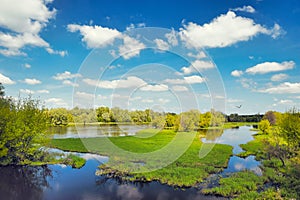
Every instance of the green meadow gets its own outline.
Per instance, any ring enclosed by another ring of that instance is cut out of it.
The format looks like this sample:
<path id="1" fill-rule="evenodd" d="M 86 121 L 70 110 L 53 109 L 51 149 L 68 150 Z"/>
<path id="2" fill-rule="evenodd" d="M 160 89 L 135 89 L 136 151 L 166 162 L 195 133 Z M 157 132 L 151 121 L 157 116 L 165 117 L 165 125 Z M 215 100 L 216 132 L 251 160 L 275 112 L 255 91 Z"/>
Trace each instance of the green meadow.
<path id="1" fill-rule="evenodd" d="M 160 165 L 165 161 L 146 156 L 146 159 L 129 157 L 125 154 L 121 156 L 114 153 L 110 143 L 107 142 L 107 138 L 55 139 L 51 140 L 51 147 L 57 148 L 68 151 L 85 152 L 89 151 L 95 153 L 109 156 L 109 161 L 99 167 L 100 174 L 105 174 L 113 176 L 118 176 L 131 181 L 151 181 L 156 180 L 170 185 L 183 186 L 195 186 L 196 184 L 201 182 L 211 174 L 217 173 L 227 166 L 228 161 L 232 153 L 232 147 L 228 145 L 216 144 L 204 158 L 199 158 L 199 152 L 203 144 L 200 140 L 200 136 L 198 132 L 190 133 L 185 132 L 180 133 L 179 140 L 183 141 L 188 134 L 195 134 L 191 141 L 190 145 L 184 153 L 175 161 L 162 168 L 153 171 L 149 170 L 148 165 L 151 167 Z M 141 154 L 153 152 L 160 149 L 164 146 L 173 142 L 178 135 L 174 131 L 168 130 L 164 130 L 154 134 L 156 130 L 149 130 L 141 131 L 135 136 L 113 137 L 109 138 L 110 142 L 122 149 L 126 151 Z M 182 147 L 179 145 L 187 145 L 183 142 L 177 142 L 174 148 L 174 152 Z M 132 169 L 137 169 L 138 173 L 137 173 Z"/>

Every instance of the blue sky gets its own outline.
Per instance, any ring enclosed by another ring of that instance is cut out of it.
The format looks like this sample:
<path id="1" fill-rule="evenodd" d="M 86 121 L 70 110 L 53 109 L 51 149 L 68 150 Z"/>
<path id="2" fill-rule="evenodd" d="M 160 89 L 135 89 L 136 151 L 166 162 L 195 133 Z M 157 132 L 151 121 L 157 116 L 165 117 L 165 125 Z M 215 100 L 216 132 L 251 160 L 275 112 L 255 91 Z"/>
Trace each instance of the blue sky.
<path id="1" fill-rule="evenodd" d="M 217 0 L 203 1 L 110 1 L 74 0 L 70 1 L 48 0 L 0 0 L 0 80 L 6 88 L 6 95 L 14 97 L 31 95 L 42 100 L 47 107 L 64 107 L 71 108 L 76 105 L 84 107 L 115 106 L 131 109 L 140 109 L 149 108 L 165 111 L 178 112 L 196 107 L 204 112 L 213 107 L 227 113 L 254 114 L 273 110 L 284 111 L 294 106 L 300 108 L 300 37 L 300 4 L 298 0 L 282 1 L 258 0 L 249 1 L 241 0 L 221 1 Z"/>

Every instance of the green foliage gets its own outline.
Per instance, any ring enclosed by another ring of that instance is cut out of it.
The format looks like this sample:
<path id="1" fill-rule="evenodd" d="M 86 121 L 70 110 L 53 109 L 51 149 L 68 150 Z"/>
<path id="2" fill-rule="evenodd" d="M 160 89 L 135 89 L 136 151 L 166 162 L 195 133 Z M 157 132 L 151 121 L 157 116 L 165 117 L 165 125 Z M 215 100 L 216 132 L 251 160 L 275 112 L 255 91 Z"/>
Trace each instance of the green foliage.
<path id="1" fill-rule="evenodd" d="M 251 115 L 239 115 L 236 113 L 234 114 L 230 114 L 230 115 L 225 118 L 227 118 L 227 122 L 260 122 L 263 117 L 264 116 L 259 114 Z"/>
<path id="2" fill-rule="evenodd" d="M 290 147 L 296 150 L 300 148 L 300 113 L 294 108 L 289 111 L 283 114 L 278 125 L 280 133 L 280 136 L 284 138 Z"/>
<path id="3" fill-rule="evenodd" d="M 68 111 L 72 116 L 75 123 L 84 123 L 82 124 L 89 123 L 93 123 L 97 122 L 97 120 L 96 111 L 93 109 L 87 109 L 75 107 L 75 108 L 72 109 Z M 69 123 L 70 125 L 70 122 Z"/>
<path id="4" fill-rule="evenodd" d="M 109 122 L 110 120 L 110 119 L 108 120 L 107 116 L 110 116 L 110 109 L 107 107 L 100 107 L 96 109 L 97 118 L 98 122 Z"/>
<path id="5" fill-rule="evenodd" d="M 210 127 L 211 123 L 211 120 L 212 116 L 210 112 L 206 112 L 206 113 L 200 115 L 200 120 L 199 124 L 200 128 L 206 128 Z"/>
<path id="6" fill-rule="evenodd" d="M 261 121 L 258 125 L 259 130 L 260 130 L 265 134 L 269 133 L 270 129 L 270 122 L 266 119 L 265 119 L 261 120 Z"/>
<path id="7" fill-rule="evenodd" d="M 86 160 L 82 158 L 72 154 L 70 154 L 61 162 L 64 164 L 72 166 L 74 168 L 80 168 L 84 166 L 86 162 Z"/>
<path id="8" fill-rule="evenodd" d="M 255 136 L 255 140 L 251 141 L 248 143 L 240 146 L 246 151 L 241 154 L 247 155 L 251 154 L 256 155 L 256 159 L 261 160 L 263 172 L 263 176 L 267 182 L 271 185 L 271 188 L 256 195 L 254 193 L 244 194 L 238 198 L 243 199 L 247 199 L 248 195 L 253 195 L 253 199 L 300 199 L 300 165 L 299 148 L 300 114 L 295 108 L 283 114 L 274 112 L 276 119 L 276 125 L 269 129 L 268 134 L 263 133 Z M 274 190 L 275 187 L 279 189 Z"/>
<path id="9" fill-rule="evenodd" d="M 223 125 L 225 122 L 225 118 L 223 113 L 216 111 L 212 109 L 210 113 L 211 113 L 211 121 L 210 126 L 215 127 L 217 127 Z"/>
<path id="10" fill-rule="evenodd" d="M 64 126 L 68 125 L 69 122 L 73 122 L 73 116 L 69 113 L 67 109 L 63 108 L 54 108 L 56 109 L 52 109 L 47 112 L 49 120 L 49 123 L 54 126 Z"/>
<path id="11" fill-rule="evenodd" d="M 44 145 L 48 138 L 46 134 L 47 124 L 47 116 L 43 109 L 39 109 L 39 102 L 34 100 L 30 98 L 21 99 L 16 102 L 10 99 L 0 99 L 0 158 L 0 164 L 25 164 L 39 159 L 42 155 L 42 152 L 38 149 Z"/>
<path id="12" fill-rule="evenodd" d="M 270 111 L 266 112 L 263 118 L 264 121 L 265 119 L 269 121 L 270 125 L 275 125 L 277 120 L 278 119 L 276 119 L 278 115 L 277 115 L 275 111 Z"/>
<path id="13" fill-rule="evenodd" d="M 162 129 L 165 125 L 166 124 L 166 120 L 164 116 L 158 116 L 154 118 L 151 124 L 154 128 Z"/>
<path id="14" fill-rule="evenodd" d="M 200 118 L 200 111 L 196 110 L 189 110 L 191 111 L 184 112 L 179 115 L 179 126 L 178 130 L 181 131 L 191 131 L 195 130 L 198 126 Z"/>
<path id="15" fill-rule="evenodd" d="M 235 199 L 240 200 L 251 199 L 260 200 L 274 199 L 278 200 L 283 199 L 281 196 L 280 191 L 276 191 L 276 189 L 272 188 L 270 188 L 265 191 L 259 193 L 255 191 L 252 191 L 241 194 L 240 196 Z"/>
<path id="16" fill-rule="evenodd" d="M 4 87 L 0 81 L 0 98 L 3 98 L 5 94 Z"/>
<path id="17" fill-rule="evenodd" d="M 176 126 L 178 116 L 177 118 L 177 115 L 174 113 L 167 113 L 166 117 L 165 118 L 165 127 L 171 128 Z"/>

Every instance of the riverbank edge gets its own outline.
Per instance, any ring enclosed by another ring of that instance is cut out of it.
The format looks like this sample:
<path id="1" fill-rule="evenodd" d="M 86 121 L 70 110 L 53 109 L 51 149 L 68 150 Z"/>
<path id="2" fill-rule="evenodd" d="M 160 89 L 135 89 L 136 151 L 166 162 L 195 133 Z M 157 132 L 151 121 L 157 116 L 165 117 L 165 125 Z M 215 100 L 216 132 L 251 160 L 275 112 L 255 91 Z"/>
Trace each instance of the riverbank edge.
<path id="1" fill-rule="evenodd" d="M 139 123 L 127 122 L 94 122 L 90 123 L 76 122 L 71 122 L 73 123 L 69 123 L 66 125 L 58 125 L 60 126 L 48 125 L 51 127 L 66 127 L 85 126 L 98 126 L 121 125 L 148 125 L 152 123 L 148 122 Z M 220 126 L 209 127 L 205 128 L 197 128 L 200 130 L 219 129 L 226 129 L 237 128 L 243 126 L 249 126 L 258 125 L 258 122 L 226 122 Z M 166 127 L 165 130 L 172 130 L 175 128 L 170 127 Z"/>
<path id="2" fill-rule="evenodd" d="M 86 161 L 85 159 L 75 155 L 71 154 L 64 158 L 59 159 L 53 158 L 50 159 L 52 160 L 44 161 L 34 161 L 23 163 L 16 164 L 12 164 L 0 165 L 1 166 L 5 167 L 6 166 L 37 166 L 54 165 L 61 164 L 65 165 L 70 166 L 73 168 L 78 169 L 82 168 L 86 163 Z"/>

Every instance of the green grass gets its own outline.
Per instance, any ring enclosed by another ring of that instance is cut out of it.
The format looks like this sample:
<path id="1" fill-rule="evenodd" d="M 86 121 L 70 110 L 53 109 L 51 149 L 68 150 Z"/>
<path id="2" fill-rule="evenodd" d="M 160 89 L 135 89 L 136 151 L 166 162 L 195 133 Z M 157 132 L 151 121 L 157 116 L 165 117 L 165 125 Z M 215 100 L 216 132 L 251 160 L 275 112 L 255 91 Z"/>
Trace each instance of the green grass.
<path id="1" fill-rule="evenodd" d="M 75 155 L 69 154 L 66 158 L 61 161 L 64 164 L 72 166 L 74 168 L 80 168 L 84 166 L 86 162 L 86 160 L 82 158 Z"/>
<path id="2" fill-rule="evenodd" d="M 249 126 L 256 125 L 259 123 L 255 122 L 226 122 L 225 124 L 224 122 L 223 128 L 225 129 L 238 127 L 245 126 Z"/>
<path id="3" fill-rule="evenodd" d="M 217 126 L 205 128 L 200 128 L 203 129 L 228 129 L 244 126 L 249 126 L 258 125 L 258 123 L 256 122 L 226 122 L 222 125 L 224 126 Z M 257 129 L 252 129 L 255 130 Z"/>
<path id="4" fill-rule="evenodd" d="M 216 144 L 205 158 L 199 158 L 199 151 L 203 144 L 200 140 L 198 133 L 176 133 L 170 130 L 164 130 L 158 133 L 157 130 L 145 130 L 133 136 L 102 138 L 63 139 L 53 139 L 51 143 L 52 147 L 70 151 L 87 152 L 88 150 L 91 152 L 110 156 L 109 162 L 101 166 L 101 174 L 112 174 L 124 177 L 131 180 L 142 180 L 149 181 L 156 180 L 170 185 L 185 186 L 192 186 L 202 181 L 211 174 L 220 171 L 227 166 L 229 158 L 232 154 L 232 147 L 228 145 Z M 164 164 L 176 157 L 176 154 L 179 158 L 160 169 Z M 115 146 L 116 146 L 126 151 L 118 152 Z M 188 149 L 185 149 L 188 144 L 191 144 Z M 184 154 L 178 154 L 183 150 Z M 143 155 L 147 152 L 147 156 Z M 158 169 L 153 171 L 150 169 Z"/>
<path id="5" fill-rule="evenodd" d="M 86 162 L 86 160 L 82 158 L 75 155 L 69 154 L 66 158 L 56 159 L 55 156 L 56 155 L 50 154 L 49 153 L 46 159 L 45 157 L 43 161 L 34 161 L 29 164 L 32 166 L 40 166 L 52 164 L 63 164 L 71 166 L 74 168 L 80 168 L 84 166 Z"/>
<path id="6" fill-rule="evenodd" d="M 285 166 L 283 166 L 279 158 L 274 157 L 269 157 L 264 141 L 268 140 L 272 140 L 272 134 L 267 135 L 260 132 L 254 136 L 254 140 L 251 141 L 246 144 L 239 145 L 246 151 L 238 155 L 242 157 L 246 157 L 249 155 L 255 155 L 257 160 L 261 160 L 261 166 L 263 173 L 262 177 L 269 185 L 268 189 L 264 188 L 259 194 L 255 191 L 249 191 L 251 192 L 241 194 L 238 198 L 241 199 L 300 199 L 300 175 L 299 171 L 300 167 L 300 160 L 299 155 L 293 158 L 285 158 Z"/>
<path id="7" fill-rule="evenodd" d="M 264 150 L 265 146 L 263 142 L 268 136 L 266 135 L 262 135 L 258 134 L 254 136 L 254 140 L 251 141 L 245 144 L 240 144 L 240 147 L 245 151 L 237 155 L 241 157 L 246 157 L 250 155 L 254 155 L 259 159 L 263 157 L 264 157 Z"/>
<path id="8" fill-rule="evenodd" d="M 250 192 L 254 192 L 255 193 L 258 189 L 262 187 L 264 182 L 264 178 L 258 176 L 252 172 L 248 171 L 244 171 L 242 172 L 238 172 L 233 174 L 229 177 L 220 179 L 220 186 L 209 189 L 205 189 L 204 188 L 203 193 L 207 194 L 222 195 L 220 196 L 230 197 L 234 197 L 238 196 L 242 194 L 246 194 Z M 253 196 L 253 193 L 250 195 Z"/>

